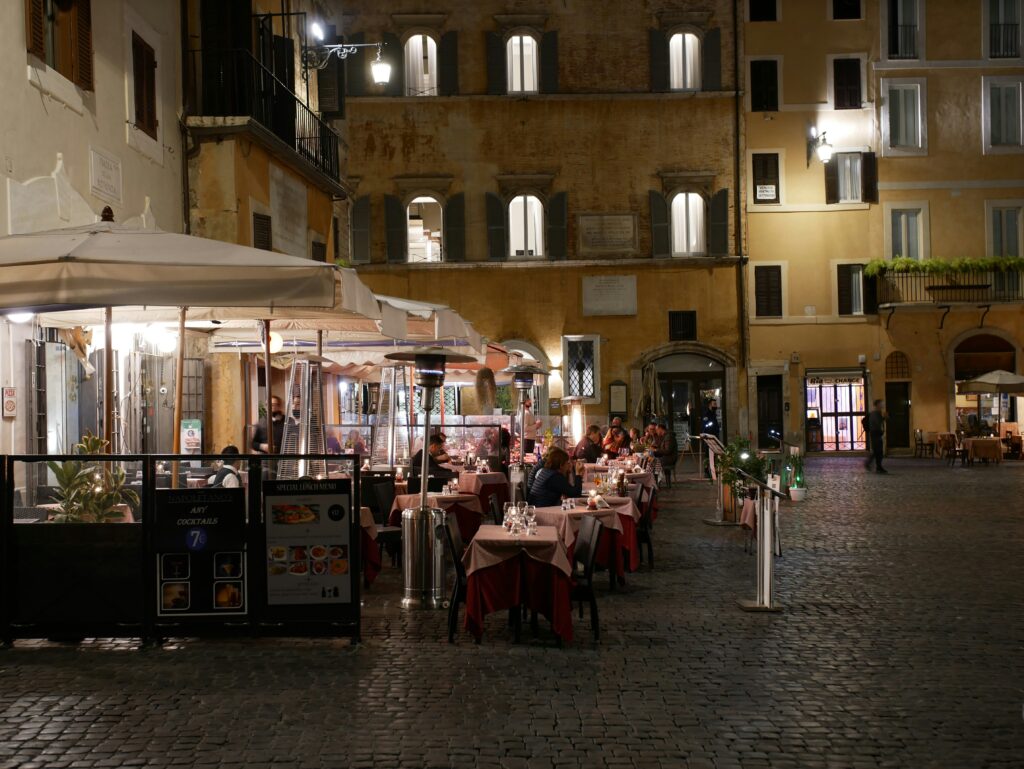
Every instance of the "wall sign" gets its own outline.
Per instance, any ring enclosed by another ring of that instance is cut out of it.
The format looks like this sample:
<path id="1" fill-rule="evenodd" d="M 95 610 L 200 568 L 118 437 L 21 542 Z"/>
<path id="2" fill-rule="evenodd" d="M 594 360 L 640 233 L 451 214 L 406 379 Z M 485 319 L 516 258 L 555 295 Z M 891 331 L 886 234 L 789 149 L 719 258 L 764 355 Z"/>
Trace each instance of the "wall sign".
<path id="1" fill-rule="evenodd" d="M 2 416 L 6 419 L 15 418 L 17 415 L 17 387 L 3 387 L 2 394 Z"/>
<path id="2" fill-rule="evenodd" d="M 181 435 L 180 442 L 182 454 L 197 454 L 201 453 L 202 443 L 202 431 L 201 420 L 181 420 Z"/>
<path id="3" fill-rule="evenodd" d="M 638 249 L 636 216 L 632 214 L 580 214 L 577 218 L 577 226 L 580 254 L 593 254 L 634 252 Z"/>
<path id="4" fill-rule="evenodd" d="M 122 203 L 122 174 L 121 161 L 115 156 L 102 150 L 90 147 L 89 161 L 90 167 L 90 190 L 95 196 L 108 202 L 118 204 Z"/>
<path id="5" fill-rule="evenodd" d="M 756 199 L 758 200 L 775 201 L 777 198 L 776 185 L 756 185 Z"/>
<path id="6" fill-rule="evenodd" d="M 637 292 L 635 275 L 602 275 L 582 277 L 582 312 L 584 316 L 637 315 Z"/>

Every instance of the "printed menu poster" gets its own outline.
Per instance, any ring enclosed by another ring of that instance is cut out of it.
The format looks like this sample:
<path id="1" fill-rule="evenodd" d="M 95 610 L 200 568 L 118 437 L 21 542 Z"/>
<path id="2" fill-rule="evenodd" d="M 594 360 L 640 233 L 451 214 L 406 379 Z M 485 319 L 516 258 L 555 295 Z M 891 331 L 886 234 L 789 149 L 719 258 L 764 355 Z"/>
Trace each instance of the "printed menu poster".
<path id="1" fill-rule="evenodd" d="M 267 554 L 266 558 L 268 605 L 346 604 L 352 601 L 350 528 L 351 522 L 351 480 L 278 481 L 264 484 Z"/>
<path id="2" fill-rule="evenodd" d="M 247 611 L 247 576 L 245 572 L 245 493 L 243 488 L 215 488 L 211 489 L 169 489 L 156 491 L 156 527 L 157 613 L 159 617 L 244 615 Z"/>

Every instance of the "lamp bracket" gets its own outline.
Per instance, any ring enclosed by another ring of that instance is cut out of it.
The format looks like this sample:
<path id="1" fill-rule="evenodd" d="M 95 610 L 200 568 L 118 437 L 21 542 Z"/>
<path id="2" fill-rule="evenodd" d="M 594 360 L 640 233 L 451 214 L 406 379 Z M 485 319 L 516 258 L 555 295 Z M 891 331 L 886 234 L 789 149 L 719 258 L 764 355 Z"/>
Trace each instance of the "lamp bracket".
<path id="1" fill-rule="evenodd" d="M 378 52 L 378 57 L 380 56 L 383 43 L 378 42 L 374 43 L 348 43 L 321 45 L 314 48 L 306 48 L 303 52 L 303 62 L 308 67 L 320 70 L 324 69 L 328 64 L 332 55 L 341 61 L 354 54 L 361 48 L 376 47 Z"/>

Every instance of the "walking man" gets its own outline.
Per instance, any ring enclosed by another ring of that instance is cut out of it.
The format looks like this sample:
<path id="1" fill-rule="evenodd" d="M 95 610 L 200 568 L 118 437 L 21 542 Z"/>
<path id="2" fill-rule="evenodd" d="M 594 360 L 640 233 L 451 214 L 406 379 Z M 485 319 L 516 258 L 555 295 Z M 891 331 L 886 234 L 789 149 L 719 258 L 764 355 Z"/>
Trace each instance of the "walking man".
<path id="1" fill-rule="evenodd" d="M 880 398 L 873 401 L 873 408 L 864 419 L 869 441 L 869 447 L 871 454 L 865 463 L 865 467 L 870 470 L 873 461 L 878 473 L 886 474 L 888 471 L 883 468 L 883 440 L 885 425 L 885 418 L 882 410 L 883 402 Z"/>

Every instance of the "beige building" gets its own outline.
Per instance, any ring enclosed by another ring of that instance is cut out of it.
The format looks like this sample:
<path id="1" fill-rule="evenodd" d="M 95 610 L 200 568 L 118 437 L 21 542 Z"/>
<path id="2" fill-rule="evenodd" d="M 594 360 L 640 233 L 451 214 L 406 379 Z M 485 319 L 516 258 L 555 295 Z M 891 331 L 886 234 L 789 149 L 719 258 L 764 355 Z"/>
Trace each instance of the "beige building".
<path id="1" fill-rule="evenodd" d="M 746 220 L 750 259 L 747 286 L 750 309 L 750 403 L 758 402 L 750 425 L 763 445 L 771 445 L 768 429 L 783 427 L 787 438 L 812 450 L 839 451 L 862 449 L 861 416 L 875 398 L 886 399 L 889 450 L 912 449 L 916 432 L 972 427 L 977 418 L 994 425 L 996 410 L 1015 421 L 1015 399 L 977 401 L 955 396 L 955 382 L 997 368 L 1019 371 L 1024 330 L 1019 262 L 1004 261 L 1021 255 L 1024 194 L 1024 148 L 1021 143 L 1021 0 L 746 0 L 744 14 Z M 872 274 L 871 261 L 898 258 L 912 272 Z M 990 258 L 1005 260 L 934 272 L 956 260 Z"/>
<path id="2" fill-rule="evenodd" d="M 733 161 L 740 146 L 733 2 L 592 4 L 577 2 L 524 6 L 491 1 L 423 4 L 404 0 L 395 3 L 347 2 L 334 22 L 350 42 L 383 43 L 382 57 L 393 66 L 390 84 L 374 87 L 366 74 L 375 52 L 353 54 L 327 91 L 348 93 L 337 126 L 351 149 L 346 170 L 355 193 L 349 213 L 350 259 L 367 283 L 379 292 L 450 304 L 493 341 L 507 343 L 555 369 L 537 414 L 558 415 L 558 397 L 581 395 L 594 419 L 621 412 L 634 424 L 643 367 L 651 363 L 658 373 L 676 434 L 697 433 L 709 402 L 718 398 L 729 434 L 745 433 L 747 394 L 744 364 L 739 169 Z"/>

